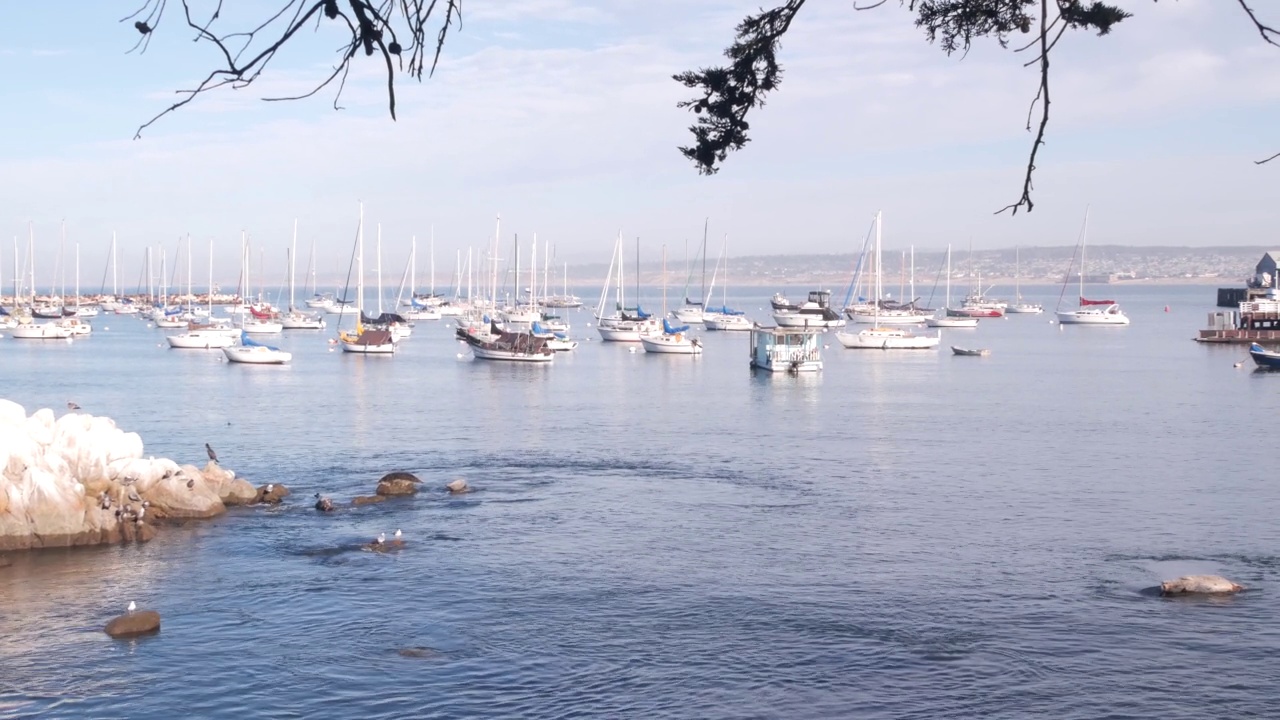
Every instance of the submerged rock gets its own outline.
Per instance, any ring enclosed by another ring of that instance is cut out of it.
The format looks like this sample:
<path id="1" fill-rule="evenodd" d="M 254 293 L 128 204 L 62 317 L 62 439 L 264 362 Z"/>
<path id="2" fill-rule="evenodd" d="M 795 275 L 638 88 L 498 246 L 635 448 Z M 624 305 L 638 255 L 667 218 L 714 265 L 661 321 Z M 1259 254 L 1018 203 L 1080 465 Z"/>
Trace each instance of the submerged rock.
<path id="1" fill-rule="evenodd" d="M 406 647 L 398 650 L 397 652 L 401 657 L 410 658 L 432 658 L 441 656 L 441 652 L 428 647 Z"/>
<path id="2" fill-rule="evenodd" d="M 358 496 L 352 499 L 352 506 L 359 506 L 384 502 L 387 498 L 381 495 L 376 495 L 374 496 Z"/>
<path id="3" fill-rule="evenodd" d="M 317 500 L 314 506 L 316 510 L 323 512 L 333 512 L 335 509 L 334 503 L 327 497 L 321 497 L 318 493 L 316 496 Z"/>
<path id="4" fill-rule="evenodd" d="M 158 612 L 151 610 L 141 610 L 132 612 L 116 617 L 109 622 L 103 630 L 113 638 L 126 638 L 160 631 L 161 618 Z"/>
<path id="5" fill-rule="evenodd" d="M 457 478 L 447 483 L 445 487 L 452 494 L 459 494 L 469 492 L 471 489 L 465 479 Z"/>
<path id="6" fill-rule="evenodd" d="M 420 481 L 410 473 L 397 472 L 389 474 L 380 479 L 375 491 L 377 495 L 386 496 L 396 496 L 417 494 Z"/>
<path id="7" fill-rule="evenodd" d="M 281 484 L 275 483 L 270 483 L 262 486 L 258 488 L 254 502 L 270 504 L 277 504 L 282 502 L 283 498 L 291 494 L 287 487 Z"/>
<path id="8" fill-rule="evenodd" d="M 1238 592 L 1246 588 L 1241 585 L 1233 582 L 1223 577 L 1214 575 L 1190 575 L 1163 582 L 1160 587 L 1162 594 L 1167 595 L 1196 594 L 1229 594 Z"/>

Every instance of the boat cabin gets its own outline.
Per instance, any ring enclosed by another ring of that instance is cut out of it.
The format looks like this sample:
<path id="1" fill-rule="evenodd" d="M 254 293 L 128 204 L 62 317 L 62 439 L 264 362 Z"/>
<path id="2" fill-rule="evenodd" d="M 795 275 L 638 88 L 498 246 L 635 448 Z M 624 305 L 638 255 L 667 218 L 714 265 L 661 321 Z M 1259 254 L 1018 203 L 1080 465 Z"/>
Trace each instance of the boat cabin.
<path id="1" fill-rule="evenodd" d="M 821 330 L 812 328 L 765 327 L 757 326 L 752 328 L 750 339 L 750 363 L 753 368 L 759 368 L 772 372 L 815 372 L 822 369 L 820 334 Z"/>

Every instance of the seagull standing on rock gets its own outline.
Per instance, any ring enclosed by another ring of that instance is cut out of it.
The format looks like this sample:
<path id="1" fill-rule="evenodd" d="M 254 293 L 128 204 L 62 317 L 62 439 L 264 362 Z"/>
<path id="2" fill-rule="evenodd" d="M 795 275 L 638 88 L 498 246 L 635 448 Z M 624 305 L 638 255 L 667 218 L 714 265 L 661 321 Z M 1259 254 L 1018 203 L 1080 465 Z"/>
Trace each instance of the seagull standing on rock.
<path id="1" fill-rule="evenodd" d="M 379 545 L 385 544 L 385 533 L 380 533 L 375 541 Z"/>
<path id="2" fill-rule="evenodd" d="M 394 533 L 394 537 L 399 540 L 402 536 L 402 532 L 398 527 Z"/>
<path id="3" fill-rule="evenodd" d="M 130 601 L 127 607 L 127 612 L 130 614 L 134 613 L 137 609 L 136 602 Z"/>

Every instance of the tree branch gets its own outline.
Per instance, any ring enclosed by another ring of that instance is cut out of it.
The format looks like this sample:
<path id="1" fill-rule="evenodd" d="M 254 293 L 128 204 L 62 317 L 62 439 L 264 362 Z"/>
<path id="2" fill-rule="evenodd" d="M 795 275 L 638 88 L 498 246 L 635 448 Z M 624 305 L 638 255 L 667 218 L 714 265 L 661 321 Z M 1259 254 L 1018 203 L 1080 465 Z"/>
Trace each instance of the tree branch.
<path id="1" fill-rule="evenodd" d="M 1253 10 L 1247 5 L 1245 0 L 1238 0 L 1238 3 L 1253 23 L 1259 34 L 1265 42 L 1274 46 L 1280 47 L 1276 40 L 1280 38 L 1280 32 L 1273 28 L 1261 22 Z"/>
<path id="2" fill-rule="evenodd" d="M 1040 31 L 1039 35 L 1040 51 L 1040 84 L 1036 96 L 1041 102 L 1041 117 L 1035 140 L 1028 160 L 1021 197 L 1018 201 L 996 212 L 997 215 L 1009 210 L 1011 215 L 1015 215 L 1020 207 L 1025 206 L 1028 213 L 1032 211 L 1034 204 L 1031 197 L 1033 175 L 1035 168 L 1035 160 L 1043 140 L 1049 117 L 1050 98 L 1049 85 L 1049 52 L 1050 48 L 1048 12 L 1047 0 L 1040 0 Z M 1028 130 L 1030 130 L 1030 111 L 1028 121 Z M 1035 99 L 1031 105 L 1034 109 Z"/>

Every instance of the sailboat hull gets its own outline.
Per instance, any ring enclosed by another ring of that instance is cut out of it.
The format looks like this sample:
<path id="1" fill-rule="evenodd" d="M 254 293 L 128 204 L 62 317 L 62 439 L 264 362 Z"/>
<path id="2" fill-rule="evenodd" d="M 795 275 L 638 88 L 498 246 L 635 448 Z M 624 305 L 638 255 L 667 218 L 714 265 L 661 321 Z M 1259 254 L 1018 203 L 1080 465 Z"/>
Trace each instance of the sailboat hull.
<path id="1" fill-rule="evenodd" d="M 11 329 L 10 336 L 16 339 L 67 339 L 73 336 L 72 330 L 49 323 L 22 323 Z"/>
<path id="2" fill-rule="evenodd" d="M 230 362 L 248 364 L 284 364 L 291 361 L 291 353 L 273 348 L 258 346 L 231 346 L 223 348 L 223 353 Z"/>
<path id="3" fill-rule="evenodd" d="M 696 340 L 679 334 L 675 335 L 662 334 L 642 337 L 640 341 L 646 353 L 665 354 L 696 355 L 702 354 L 702 344 Z"/>
<path id="4" fill-rule="evenodd" d="M 742 315 L 728 315 L 706 314 L 703 320 L 705 328 L 710 331 L 750 331 L 753 327 L 754 323 L 748 318 Z"/>
<path id="5" fill-rule="evenodd" d="M 940 335 L 917 335 L 896 329 L 876 328 L 870 328 L 856 333 L 837 333 L 836 337 L 844 347 L 852 349 L 879 349 L 883 350 L 900 349 L 933 349 L 938 347 L 940 343 Z"/>
<path id="6" fill-rule="evenodd" d="M 169 346 L 174 349 L 209 349 L 231 347 L 235 341 L 235 336 L 223 331 L 209 331 L 195 330 L 187 333 L 165 336 Z"/>

